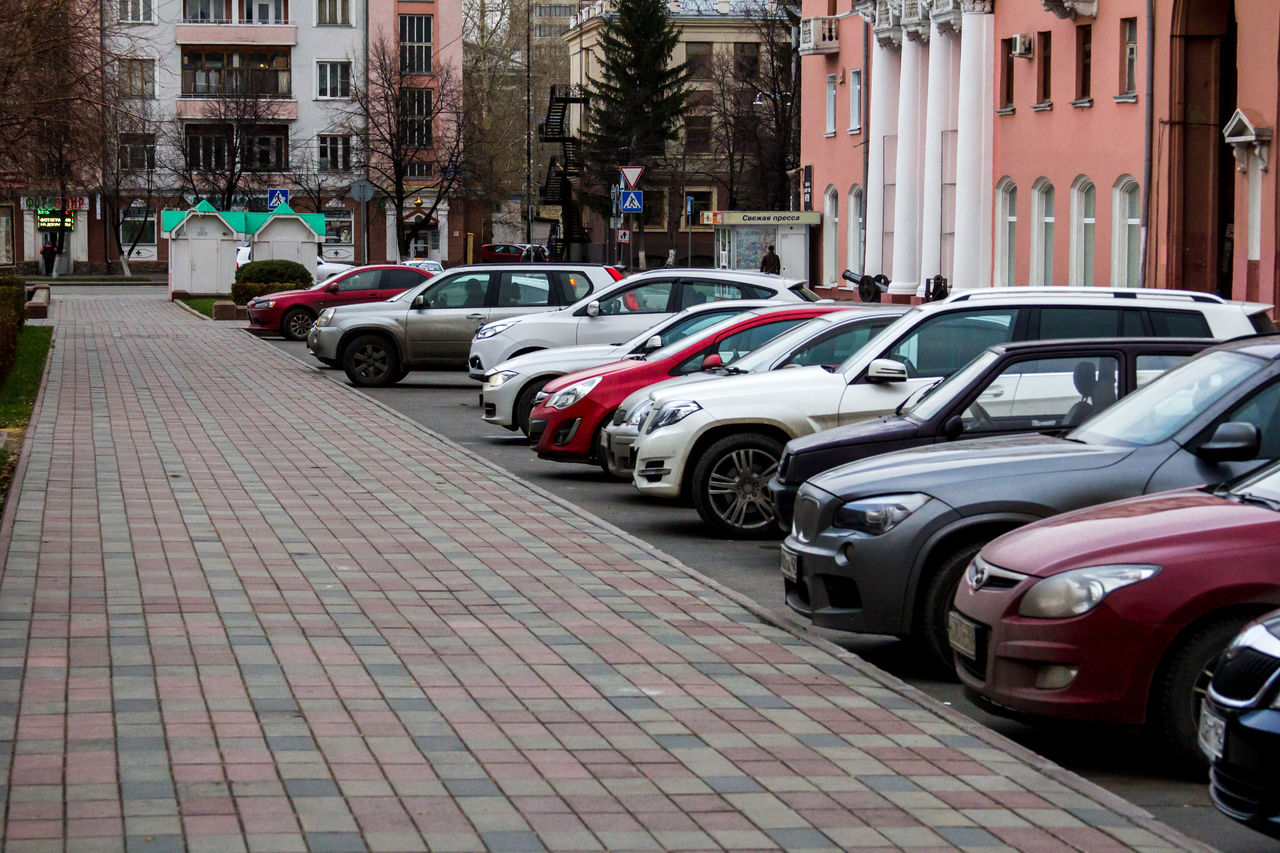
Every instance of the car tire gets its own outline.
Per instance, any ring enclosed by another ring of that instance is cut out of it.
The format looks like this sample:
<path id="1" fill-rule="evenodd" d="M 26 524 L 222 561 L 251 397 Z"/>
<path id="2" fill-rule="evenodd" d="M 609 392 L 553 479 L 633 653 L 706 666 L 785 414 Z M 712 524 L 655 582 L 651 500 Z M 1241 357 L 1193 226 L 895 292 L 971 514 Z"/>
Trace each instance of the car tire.
<path id="1" fill-rule="evenodd" d="M 694 506 L 704 523 L 717 535 L 724 538 L 777 538 L 782 534 L 776 524 L 771 500 L 766 485 L 776 469 L 784 445 L 774 437 L 759 433 L 739 433 L 719 439 L 704 451 L 694 466 L 691 489 Z"/>
<path id="2" fill-rule="evenodd" d="M 380 387 L 393 384 L 402 378 L 399 355 L 392 341 L 384 335 L 360 335 L 346 347 L 343 357 L 343 368 L 352 384 L 362 387 Z"/>
<path id="3" fill-rule="evenodd" d="M 590 451 L 590 461 L 596 465 L 608 476 L 613 477 L 608 458 L 609 454 L 601 447 L 600 440 L 607 425 L 611 423 L 615 412 L 611 410 L 604 415 L 598 423 L 592 433 Z"/>
<path id="4" fill-rule="evenodd" d="M 1200 708 L 1218 658 L 1248 621 L 1245 615 L 1220 619 L 1201 626 L 1179 639 L 1166 654 L 1156 675 L 1149 718 L 1157 734 L 1164 739 L 1178 760 L 1190 766 L 1206 767 L 1208 761 L 1198 747 L 1198 732 Z"/>
<path id="5" fill-rule="evenodd" d="M 555 377 L 542 377 L 529 382 L 521 391 L 516 401 L 514 413 L 516 425 L 527 439 L 530 434 L 530 416 L 535 404 L 536 395 Z"/>
<path id="6" fill-rule="evenodd" d="M 918 615 L 913 631 L 913 638 L 927 656 L 946 674 L 953 680 L 957 680 L 954 658 L 947 636 L 947 617 L 953 607 L 957 588 L 968 565 L 987 542 L 971 542 L 953 550 L 923 582 Z"/>
<path id="7" fill-rule="evenodd" d="M 315 322 L 316 316 L 306 308 L 296 307 L 287 311 L 282 318 L 281 333 L 285 339 L 293 341 L 305 340 Z"/>

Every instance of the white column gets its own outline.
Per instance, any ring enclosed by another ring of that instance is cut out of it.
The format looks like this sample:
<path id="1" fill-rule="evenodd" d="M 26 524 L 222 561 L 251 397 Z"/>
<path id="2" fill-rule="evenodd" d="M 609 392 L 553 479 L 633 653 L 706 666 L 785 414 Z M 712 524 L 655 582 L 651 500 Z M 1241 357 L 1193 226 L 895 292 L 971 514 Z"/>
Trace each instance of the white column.
<path id="1" fill-rule="evenodd" d="M 883 257 L 885 152 L 884 136 L 896 134 L 900 59 L 896 52 L 876 41 L 872 51 L 870 100 L 869 113 L 868 167 L 866 179 L 866 239 L 864 271 L 870 275 L 890 272 L 886 268 L 892 259 Z"/>
<path id="2" fill-rule="evenodd" d="M 950 129 L 955 79 L 955 40 L 934 23 L 931 28 L 929 47 L 929 65 L 922 198 L 921 227 L 920 278 L 925 279 L 939 274 L 943 268 L 941 253 L 941 236 L 943 217 L 943 134 Z"/>
<path id="3" fill-rule="evenodd" d="M 956 218 L 952 290 L 990 286 L 992 263 L 992 167 L 994 47 L 994 22 L 991 14 L 992 0 L 963 0 L 957 141 Z"/>
<path id="4" fill-rule="evenodd" d="M 917 38 L 903 33 L 899 93 L 894 233 L 894 247 L 890 293 L 901 294 L 915 294 L 920 282 L 920 220 L 922 109 L 924 74 L 927 57 L 926 49 Z"/>

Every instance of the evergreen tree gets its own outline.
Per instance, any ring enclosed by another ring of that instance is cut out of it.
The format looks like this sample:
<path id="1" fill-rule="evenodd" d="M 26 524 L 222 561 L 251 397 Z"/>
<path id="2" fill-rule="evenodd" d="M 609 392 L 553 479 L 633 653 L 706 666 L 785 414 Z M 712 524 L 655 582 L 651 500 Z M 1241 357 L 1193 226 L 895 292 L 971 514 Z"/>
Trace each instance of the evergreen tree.
<path id="1" fill-rule="evenodd" d="M 679 137 L 689 74 L 685 63 L 672 64 L 672 57 L 679 38 L 668 12 L 667 0 L 617 0 L 614 13 L 608 18 L 601 34 L 602 72 L 587 88 L 589 117 L 584 129 L 583 163 L 586 191 L 584 200 L 605 216 L 609 211 L 609 186 L 616 184 L 621 166 L 654 166 L 665 159 L 667 144 Z"/>

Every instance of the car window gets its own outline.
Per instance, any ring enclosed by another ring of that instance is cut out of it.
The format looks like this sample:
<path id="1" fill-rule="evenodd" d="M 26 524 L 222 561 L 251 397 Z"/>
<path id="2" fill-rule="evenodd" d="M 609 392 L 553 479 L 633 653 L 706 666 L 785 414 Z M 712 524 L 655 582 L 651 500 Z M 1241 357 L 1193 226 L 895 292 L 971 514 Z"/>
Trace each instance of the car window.
<path id="1" fill-rule="evenodd" d="M 510 272 L 502 274 L 495 307 L 545 306 L 552 304 L 551 274 L 544 272 Z"/>
<path id="2" fill-rule="evenodd" d="M 380 283 L 380 289 L 391 289 L 396 290 L 412 287 L 422 282 L 424 278 L 420 273 L 409 270 L 397 269 L 383 271 Z"/>
<path id="3" fill-rule="evenodd" d="M 1140 388 L 1187 359 L 1190 355 L 1184 354 L 1139 354 L 1136 358 L 1136 379 L 1135 388 Z"/>
<path id="4" fill-rule="evenodd" d="M 973 401 L 960 415 L 965 432 L 979 432 L 1044 429 L 1078 425 L 1117 400 L 1118 358 L 1102 355 L 1083 358 L 1076 356 L 1033 359 L 1012 363 L 992 377 Z"/>
<path id="5" fill-rule="evenodd" d="M 476 272 L 456 275 L 425 291 L 426 306 L 430 308 L 477 308 L 485 306 L 489 274 Z"/>
<path id="6" fill-rule="evenodd" d="M 564 288 L 567 293 L 567 302 L 571 303 L 580 300 L 591 292 L 593 288 L 590 280 L 585 274 L 577 272 L 568 272 L 560 274 Z"/>
<path id="7" fill-rule="evenodd" d="M 889 315 L 853 325 L 840 327 L 828 334 L 805 344 L 798 348 L 780 364 L 779 367 L 820 365 L 832 367 L 841 363 L 863 346 L 878 332 L 889 325 L 894 318 Z"/>
<path id="8" fill-rule="evenodd" d="M 730 309 L 726 309 L 722 311 L 704 311 L 682 318 L 668 326 L 659 333 L 663 347 L 679 342 L 692 335 L 734 316 L 741 312 Z M 643 346 L 653 334 L 644 333 L 649 337 L 637 336 L 638 345 Z"/>
<path id="9" fill-rule="evenodd" d="M 1134 336 L 1143 334 L 1143 322 L 1140 310 L 1126 310 L 1104 307 L 1066 306 L 1047 306 L 1040 309 L 1039 339 L 1108 337 L 1122 335 Z"/>
<path id="10" fill-rule="evenodd" d="M 1152 309 L 1149 313 L 1153 334 L 1159 337 L 1212 337 L 1212 333 L 1203 315 L 1197 312 Z"/>
<path id="11" fill-rule="evenodd" d="M 1259 391 L 1227 413 L 1219 422 L 1240 422 L 1251 423 L 1258 427 L 1260 434 L 1260 445 L 1258 457 L 1262 459 L 1273 459 L 1280 458 L 1280 382 L 1274 382 Z"/>
<path id="12" fill-rule="evenodd" d="M 722 337 L 709 348 L 702 349 L 694 356 L 683 361 L 673 373 L 692 373 L 698 371 L 704 358 L 713 353 L 719 356 L 723 364 L 729 364 L 786 331 L 805 321 L 799 318 L 788 318 L 760 324 Z"/>
<path id="13" fill-rule="evenodd" d="M 657 280 L 644 282 L 615 293 L 610 297 L 600 300 L 600 313 L 606 315 L 654 313 L 665 313 L 669 311 L 669 302 L 672 289 L 675 285 L 674 280 Z"/>
<path id="14" fill-rule="evenodd" d="M 742 284 L 734 282 L 695 279 L 682 281 L 682 307 L 718 301 L 748 298 L 759 298 L 759 291 L 764 288 L 755 288 L 750 294 Z M 772 292 L 765 291 L 763 299 L 772 296 Z"/>
<path id="15" fill-rule="evenodd" d="M 1009 342 L 1013 338 L 1018 308 L 950 312 L 925 320 L 885 353 L 884 357 L 899 361 L 906 366 L 909 377 L 924 377 L 947 376 L 967 363 L 982 350 L 994 344 Z"/>
<path id="16" fill-rule="evenodd" d="M 377 289 L 382 274 L 381 270 L 367 270 L 354 273 L 338 281 L 337 285 L 340 292 Z"/>

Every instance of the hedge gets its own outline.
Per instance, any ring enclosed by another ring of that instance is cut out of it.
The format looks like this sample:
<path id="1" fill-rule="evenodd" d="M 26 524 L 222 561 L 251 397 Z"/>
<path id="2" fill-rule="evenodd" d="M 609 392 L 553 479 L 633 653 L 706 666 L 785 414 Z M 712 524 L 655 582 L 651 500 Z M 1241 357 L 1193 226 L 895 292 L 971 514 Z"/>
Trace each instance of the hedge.
<path id="1" fill-rule="evenodd" d="M 238 305 L 244 305 L 254 298 L 281 291 L 302 289 L 297 283 L 245 281 L 233 283 L 231 290 L 231 299 Z M 309 277 L 305 286 L 309 286 L 314 283 Z"/>
<path id="2" fill-rule="evenodd" d="M 18 276 L 1 276 L 0 281 L 0 382 L 9 375 L 15 360 L 19 333 L 25 321 L 26 281 Z"/>
<path id="3" fill-rule="evenodd" d="M 235 282 L 284 283 L 297 287 L 308 286 L 313 283 L 313 275 L 305 266 L 294 261 L 275 259 L 252 261 L 239 267 L 235 274 Z"/>

